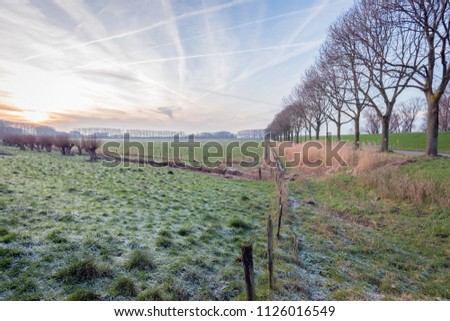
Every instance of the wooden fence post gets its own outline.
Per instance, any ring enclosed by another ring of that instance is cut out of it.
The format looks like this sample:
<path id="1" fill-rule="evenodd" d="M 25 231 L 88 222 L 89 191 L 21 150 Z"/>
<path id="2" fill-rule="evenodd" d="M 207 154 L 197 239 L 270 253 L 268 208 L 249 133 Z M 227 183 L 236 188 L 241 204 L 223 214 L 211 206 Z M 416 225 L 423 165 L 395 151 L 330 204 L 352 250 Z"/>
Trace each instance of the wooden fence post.
<path id="1" fill-rule="evenodd" d="M 269 288 L 273 290 L 273 230 L 272 221 L 272 217 L 269 213 L 267 224 L 267 237 L 268 235 L 267 248 L 268 267 L 269 279 Z"/>
<path id="2" fill-rule="evenodd" d="M 242 260 L 244 267 L 244 275 L 246 286 L 246 296 L 248 301 L 254 301 L 256 296 L 255 295 L 254 272 L 253 264 L 252 249 L 252 242 L 242 242 Z"/>
<path id="3" fill-rule="evenodd" d="M 277 225 L 277 239 L 280 240 L 280 232 L 282 219 L 283 205 L 284 204 L 279 204 L 278 220 Z"/>

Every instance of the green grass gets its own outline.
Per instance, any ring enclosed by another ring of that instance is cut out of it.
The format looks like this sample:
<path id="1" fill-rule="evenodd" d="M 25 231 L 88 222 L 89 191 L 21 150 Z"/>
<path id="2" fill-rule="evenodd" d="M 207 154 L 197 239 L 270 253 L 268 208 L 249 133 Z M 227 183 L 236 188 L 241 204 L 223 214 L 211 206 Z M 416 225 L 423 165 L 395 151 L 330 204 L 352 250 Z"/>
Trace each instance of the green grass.
<path id="1" fill-rule="evenodd" d="M 223 179 L 196 172 L 171 169 L 172 175 L 167 168 L 140 167 L 132 163 L 129 168 L 105 168 L 99 163 L 86 162 L 85 157 L 65 157 L 55 153 L 34 152 L 2 147 L 16 156 L 0 158 L 0 265 L 2 269 L 0 276 L 0 300 L 78 300 L 91 299 L 110 300 L 123 299 L 184 300 L 231 300 L 241 298 L 243 294 L 242 267 L 235 259 L 240 256 L 242 242 L 248 240 L 254 241 L 255 274 L 262 279 L 257 288 L 265 288 L 265 219 L 271 210 L 274 191 L 272 182 Z M 269 296 L 260 289 L 260 298 Z M 242 194 L 248 196 L 243 202 Z"/>
<path id="2" fill-rule="evenodd" d="M 321 299 L 340 300 L 405 300 L 409 299 L 422 300 L 450 300 L 450 282 L 448 276 L 450 272 L 450 222 L 448 208 L 435 202 L 418 203 L 391 197 L 379 189 L 361 186 L 358 182 L 361 178 L 343 172 L 330 177 L 311 177 L 300 182 L 294 182 L 290 184 L 292 198 L 297 204 L 295 214 L 302 220 L 298 223 L 298 231 L 303 237 L 301 253 L 306 270 L 317 273 L 315 280 L 322 290 Z M 399 174 L 423 179 L 436 184 L 449 184 L 450 171 L 449 160 L 419 158 L 417 162 L 400 166 Z M 313 200 L 316 205 L 308 205 L 306 200 Z"/>
<path id="3" fill-rule="evenodd" d="M 425 151 L 426 145 L 426 133 L 393 133 L 389 135 L 389 148 L 395 150 L 404 150 L 421 151 Z M 450 153 L 450 132 L 440 132 L 438 138 L 438 151 L 444 153 Z M 381 139 L 381 134 L 361 134 L 360 137 L 360 141 L 362 144 L 367 143 L 371 143 L 375 144 L 380 145 Z M 351 135 L 342 135 L 341 139 L 353 142 L 355 136 Z"/>
<path id="4" fill-rule="evenodd" d="M 405 175 L 412 178 L 431 182 L 438 185 L 443 184 L 449 184 L 450 172 L 450 159 L 442 157 L 437 159 L 425 157 L 417 157 L 417 162 L 413 163 L 406 164 L 400 167 L 400 174 Z"/>
<path id="5" fill-rule="evenodd" d="M 207 164 L 206 162 L 213 163 L 217 161 L 225 162 L 233 160 L 237 162 L 244 160 L 246 156 L 239 147 L 235 147 L 234 143 L 238 142 L 240 147 L 246 147 L 247 151 L 258 155 L 261 161 L 263 154 L 262 141 L 257 140 L 253 141 L 236 139 L 232 140 L 223 139 L 205 140 L 195 140 L 200 146 L 194 148 L 194 154 L 190 156 L 187 148 L 180 148 L 178 157 L 183 161 L 187 161 L 193 156 L 194 161 L 192 165 L 199 163 Z M 137 157 L 138 153 L 143 153 L 145 158 L 152 156 L 156 162 L 162 159 L 174 160 L 174 150 L 170 145 L 173 140 L 165 139 L 130 139 L 129 157 L 132 159 Z M 108 150 L 118 153 L 123 156 L 125 148 L 123 140 L 102 140 L 103 146 L 107 146 L 106 143 L 110 142 L 121 143 L 119 148 L 108 147 Z M 143 146 L 142 150 L 132 145 L 137 143 Z M 180 142 L 187 142 L 187 139 L 181 139 Z M 168 148 L 162 146 L 167 143 Z M 222 156 L 215 156 L 218 152 Z M 212 144 L 208 142 L 213 142 Z"/>

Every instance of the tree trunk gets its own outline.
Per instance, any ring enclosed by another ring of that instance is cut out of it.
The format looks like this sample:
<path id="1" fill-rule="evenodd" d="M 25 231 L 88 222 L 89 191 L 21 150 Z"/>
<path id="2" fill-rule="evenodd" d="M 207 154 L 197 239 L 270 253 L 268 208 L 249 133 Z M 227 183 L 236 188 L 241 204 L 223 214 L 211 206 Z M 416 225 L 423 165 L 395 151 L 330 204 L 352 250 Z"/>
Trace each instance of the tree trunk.
<path id="1" fill-rule="evenodd" d="M 96 161 L 96 151 L 94 150 L 88 149 L 90 150 L 87 150 L 90 157 L 89 161 L 94 162 L 92 161 Z"/>
<path id="2" fill-rule="evenodd" d="M 337 130 L 337 140 L 340 141 L 341 139 L 341 113 L 342 112 L 338 111 L 338 120 L 336 124 Z"/>
<path id="3" fill-rule="evenodd" d="M 381 118 L 382 128 L 382 132 L 381 139 L 382 137 L 381 144 L 381 152 L 387 152 L 389 149 L 389 139 L 388 141 L 389 135 L 389 129 L 390 115 L 386 115 Z"/>
<path id="4" fill-rule="evenodd" d="M 317 126 L 315 130 L 316 134 L 316 140 L 319 140 L 320 134 L 320 123 L 317 123 Z"/>
<path id="5" fill-rule="evenodd" d="M 360 115 L 358 111 L 358 114 L 355 116 L 354 121 L 355 130 L 354 141 L 355 148 L 357 148 L 357 150 L 360 146 Z"/>
<path id="6" fill-rule="evenodd" d="M 428 106 L 427 117 L 427 139 L 426 154 L 432 156 L 438 156 L 438 141 L 439 119 L 439 101 L 432 95 L 427 94 L 427 102 Z"/>

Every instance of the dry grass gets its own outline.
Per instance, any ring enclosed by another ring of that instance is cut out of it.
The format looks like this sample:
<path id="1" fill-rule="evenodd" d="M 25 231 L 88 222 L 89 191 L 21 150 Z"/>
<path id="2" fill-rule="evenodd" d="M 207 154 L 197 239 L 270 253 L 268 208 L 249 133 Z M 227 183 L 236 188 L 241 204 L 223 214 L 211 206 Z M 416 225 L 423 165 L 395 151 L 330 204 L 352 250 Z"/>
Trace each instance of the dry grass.
<path id="1" fill-rule="evenodd" d="M 376 188 L 381 197 L 400 200 L 408 200 L 420 204 L 427 202 L 435 203 L 443 206 L 450 207 L 450 185 L 440 184 L 430 180 L 414 178 L 404 174 L 400 173 L 400 166 L 388 166 L 386 167 L 382 167 L 371 172 L 362 174 L 357 176 L 357 183 L 366 187 Z"/>
<path id="2" fill-rule="evenodd" d="M 298 144 L 293 144 L 284 148 L 284 153 L 281 152 L 280 145 L 278 145 L 279 153 L 283 158 L 290 172 L 291 173 L 314 174 L 333 173 L 342 167 L 354 166 L 356 164 L 358 157 L 358 153 L 351 144 L 347 143 L 340 148 L 337 154 L 340 158 L 340 160 L 329 156 L 333 155 L 327 152 L 325 140 Z M 331 145 L 330 151 L 336 148 L 339 142 L 333 142 Z M 289 166 L 289 163 L 295 163 L 295 166 Z"/>
<path id="3" fill-rule="evenodd" d="M 352 170 L 347 172 L 357 176 L 356 182 L 359 186 L 371 188 L 375 188 L 379 197 L 400 200 L 408 200 L 418 204 L 430 202 L 445 206 L 450 206 L 450 185 L 428 175 L 433 172 L 433 168 L 422 169 L 425 175 L 415 175 L 414 170 L 404 171 L 404 165 L 419 161 L 415 158 L 391 153 L 380 153 L 377 145 L 371 144 L 365 144 L 356 151 L 351 144 L 344 145 L 338 153 L 344 162 L 339 164 L 334 158 L 332 164 L 326 164 L 325 141 L 319 141 L 321 148 L 310 148 L 306 158 L 304 151 L 305 143 L 293 145 L 285 149 L 284 158 L 285 162 L 291 162 L 300 156 L 300 163 L 288 170 L 293 177 L 308 175 L 316 175 L 333 174 L 342 168 L 348 168 Z M 308 162 L 322 161 L 320 166 L 311 166 Z M 416 165 L 419 170 L 422 163 Z M 332 146 L 336 147 L 336 141 Z"/>
<path id="4" fill-rule="evenodd" d="M 357 160 L 356 165 L 354 169 L 354 173 L 361 173 L 371 171 L 380 167 L 384 166 L 397 157 L 394 155 L 380 152 L 376 146 L 372 144 L 368 144 L 363 146 L 360 150 L 357 151 Z"/>

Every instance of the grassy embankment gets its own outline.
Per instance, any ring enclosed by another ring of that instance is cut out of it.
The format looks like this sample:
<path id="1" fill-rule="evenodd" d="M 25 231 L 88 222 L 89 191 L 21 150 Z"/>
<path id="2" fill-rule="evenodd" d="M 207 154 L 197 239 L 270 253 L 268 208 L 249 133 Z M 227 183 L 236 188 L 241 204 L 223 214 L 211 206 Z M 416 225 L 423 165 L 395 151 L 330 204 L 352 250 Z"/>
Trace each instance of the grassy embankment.
<path id="1" fill-rule="evenodd" d="M 426 133 L 393 133 L 389 135 L 389 143 L 390 149 L 395 150 L 404 150 L 421 151 L 425 151 L 426 145 Z M 438 139 L 438 148 L 439 152 L 444 153 L 450 153 L 450 132 L 440 132 Z M 366 144 L 368 143 L 380 145 L 381 139 L 381 134 L 362 134 L 360 137 L 361 144 Z M 342 140 L 353 142 L 355 136 L 351 135 L 343 135 Z"/>
<path id="2" fill-rule="evenodd" d="M 307 272 L 317 275 L 316 279 L 323 291 L 321 298 L 343 300 L 372 300 L 376 299 L 399 300 L 417 299 L 421 300 L 450 299 L 450 216 L 450 158 L 438 158 L 416 157 L 406 160 L 394 155 L 384 156 L 374 155 L 361 155 L 356 169 L 342 168 L 335 175 L 321 175 L 301 176 L 298 181 L 289 183 L 294 214 L 298 222 L 298 232 L 303 238 L 301 255 Z"/>

